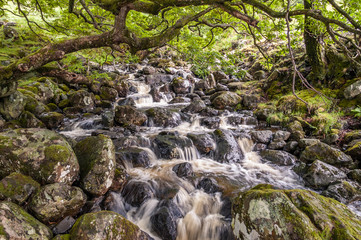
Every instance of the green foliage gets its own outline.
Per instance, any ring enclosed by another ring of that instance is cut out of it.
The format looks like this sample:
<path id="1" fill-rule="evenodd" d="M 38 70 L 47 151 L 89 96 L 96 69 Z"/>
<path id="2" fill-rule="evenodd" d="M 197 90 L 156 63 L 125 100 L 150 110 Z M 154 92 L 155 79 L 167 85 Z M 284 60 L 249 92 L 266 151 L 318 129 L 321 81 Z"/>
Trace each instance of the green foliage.
<path id="1" fill-rule="evenodd" d="M 358 105 L 355 109 L 351 110 L 351 114 L 355 117 L 360 118 L 361 116 L 361 106 Z"/>

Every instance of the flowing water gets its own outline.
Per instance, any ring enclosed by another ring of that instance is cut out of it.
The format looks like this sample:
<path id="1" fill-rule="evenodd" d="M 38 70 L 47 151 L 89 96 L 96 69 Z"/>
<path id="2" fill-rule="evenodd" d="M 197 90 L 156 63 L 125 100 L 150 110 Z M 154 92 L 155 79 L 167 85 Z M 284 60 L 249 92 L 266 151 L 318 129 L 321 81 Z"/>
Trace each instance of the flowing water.
<path id="1" fill-rule="evenodd" d="M 132 206 L 126 203 L 121 193 L 112 192 L 113 202 L 111 210 L 122 214 L 156 239 L 161 239 L 153 230 L 151 224 L 151 216 L 161 207 L 164 200 L 170 200 L 181 212 L 181 216 L 177 221 L 177 240 L 218 239 L 227 239 L 230 234 L 230 225 L 229 204 L 228 198 L 261 183 L 267 183 L 283 189 L 305 188 L 302 181 L 292 170 L 290 166 L 279 166 L 263 161 L 257 152 L 252 151 L 254 144 L 249 137 L 237 137 L 238 144 L 245 156 L 240 163 L 218 163 L 212 154 L 206 157 L 201 155 L 193 145 L 182 148 L 176 148 L 178 158 L 170 159 L 159 159 L 154 151 L 152 139 L 162 131 L 177 132 L 181 138 L 186 138 L 187 133 L 211 133 L 215 130 L 200 125 L 202 116 L 195 114 L 188 121 L 184 121 L 176 127 L 172 128 L 154 127 L 149 121 L 147 127 L 142 127 L 136 135 L 143 140 L 144 144 L 139 145 L 139 141 L 129 141 L 128 146 L 140 147 L 149 154 L 150 166 L 146 168 L 142 167 L 135 167 L 131 164 L 123 163 L 130 178 L 130 182 L 140 182 L 145 184 L 155 193 L 138 207 Z M 151 107 L 171 107 L 179 110 L 183 108 L 185 104 L 169 104 L 170 98 L 166 94 L 160 102 L 154 102 L 150 93 L 151 89 L 146 83 L 131 77 L 131 84 L 137 88 L 137 92 L 128 97 L 135 99 L 136 107 L 144 111 Z M 65 129 L 62 133 L 71 137 L 89 135 L 92 130 L 101 128 L 98 116 L 94 118 L 71 122 L 69 128 Z M 247 125 L 231 125 L 227 122 L 229 117 L 244 117 L 244 114 L 225 112 L 221 117 L 220 128 L 242 133 L 240 136 L 247 136 L 247 132 L 255 127 Z M 204 177 L 215 179 L 223 192 L 207 193 L 201 188 L 197 188 L 197 182 Z M 185 162 L 191 164 L 195 177 L 190 179 L 178 177 L 172 169 L 176 165 Z"/>

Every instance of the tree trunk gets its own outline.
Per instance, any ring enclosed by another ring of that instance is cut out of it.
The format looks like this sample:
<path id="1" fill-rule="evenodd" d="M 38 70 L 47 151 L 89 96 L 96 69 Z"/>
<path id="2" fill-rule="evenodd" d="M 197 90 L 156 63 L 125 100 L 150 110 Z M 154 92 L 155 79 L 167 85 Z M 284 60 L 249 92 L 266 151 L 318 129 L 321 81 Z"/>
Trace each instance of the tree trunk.
<path id="1" fill-rule="evenodd" d="M 311 74 L 309 76 L 310 80 L 316 82 L 321 83 L 325 79 L 326 71 L 325 61 L 323 59 L 322 47 L 320 43 L 321 36 L 316 32 L 316 27 L 311 25 L 317 24 L 316 20 L 314 20 L 307 16 L 305 16 L 304 29 L 304 40 L 306 48 L 306 52 L 308 60 L 311 66 L 312 70 Z M 313 9 L 313 0 L 304 0 L 304 9 Z"/>

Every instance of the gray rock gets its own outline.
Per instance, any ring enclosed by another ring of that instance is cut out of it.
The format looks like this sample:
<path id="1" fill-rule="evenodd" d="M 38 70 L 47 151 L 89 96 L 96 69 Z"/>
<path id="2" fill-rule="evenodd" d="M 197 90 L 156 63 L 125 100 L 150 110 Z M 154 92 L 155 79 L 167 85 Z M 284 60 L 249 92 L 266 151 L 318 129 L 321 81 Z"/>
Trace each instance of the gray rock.
<path id="1" fill-rule="evenodd" d="M 265 130 L 261 131 L 251 131 L 250 133 L 253 140 L 258 143 L 268 144 L 271 140 L 273 135 L 272 131 L 268 130 Z"/>
<path id="2" fill-rule="evenodd" d="M 127 147 L 129 148 L 124 148 L 117 151 L 116 156 L 116 161 L 124 166 L 135 167 L 149 167 L 151 163 L 151 157 L 150 157 L 148 152 L 141 148 L 133 147 Z"/>
<path id="3" fill-rule="evenodd" d="M 292 121 L 287 127 L 288 130 L 291 134 L 290 138 L 292 139 L 290 140 L 295 140 L 297 141 L 304 138 L 305 136 L 305 132 L 303 130 L 302 124 L 298 121 Z"/>
<path id="4" fill-rule="evenodd" d="M 284 166 L 290 166 L 295 164 L 297 160 L 297 158 L 291 154 L 287 152 L 283 151 L 273 150 L 263 150 L 260 154 L 262 158 L 276 164 Z"/>
<path id="5" fill-rule="evenodd" d="M 73 217 L 69 216 L 67 216 L 55 226 L 52 230 L 54 234 L 62 234 L 68 232 L 72 227 L 76 221 Z"/>
<path id="6" fill-rule="evenodd" d="M 217 109 L 224 109 L 227 107 L 234 107 L 241 102 L 242 98 L 237 94 L 233 92 L 224 91 L 222 92 L 217 92 L 215 97 L 211 97 L 212 105 Z"/>
<path id="7" fill-rule="evenodd" d="M 190 80 L 182 78 L 183 77 L 177 77 L 175 78 L 174 78 L 171 84 L 173 91 L 177 94 L 185 94 L 190 93 L 192 86 L 192 82 L 191 84 Z"/>
<path id="8" fill-rule="evenodd" d="M 216 146 L 216 144 L 214 140 L 211 135 L 204 133 L 206 134 L 194 134 L 191 133 L 187 134 L 188 139 L 189 137 L 193 142 L 193 143 L 199 152 L 203 154 L 206 154 L 210 152 L 215 150 Z"/>
<path id="9" fill-rule="evenodd" d="M 81 108 L 84 112 L 89 111 L 93 109 L 95 105 L 95 99 L 94 94 L 84 90 L 80 90 L 71 94 L 70 94 L 69 98 L 70 106 Z"/>
<path id="10" fill-rule="evenodd" d="M 198 113 L 205 109 L 206 107 L 205 103 L 202 100 L 198 99 L 197 100 L 193 100 L 190 104 L 191 105 L 189 105 L 183 109 L 182 108 L 182 112 L 194 113 Z"/>
<path id="11" fill-rule="evenodd" d="M 25 101 L 23 94 L 22 94 L 18 91 L 7 97 L 3 98 L 0 99 L 0 113 L 6 120 L 10 120 L 18 118 L 22 113 L 24 110 L 26 102 Z"/>
<path id="12" fill-rule="evenodd" d="M 207 117 L 202 119 L 201 120 L 201 125 L 211 129 L 219 128 L 220 124 L 220 120 L 221 121 L 219 117 Z"/>
<path id="13" fill-rule="evenodd" d="M 159 158 L 167 159 L 180 158 L 181 158 L 181 156 L 178 150 L 180 147 L 180 149 L 184 149 L 187 147 L 192 147 L 193 145 L 191 140 L 187 138 L 182 137 L 175 133 L 169 132 L 162 132 L 156 136 L 154 140 L 154 142 L 156 146 L 156 153 Z"/>
<path id="14" fill-rule="evenodd" d="M 72 187 L 62 183 L 56 183 L 43 186 L 34 196 L 31 201 L 29 205 L 30 209 L 39 220 L 45 223 L 57 222 L 68 216 L 74 216 L 79 213 L 80 210 L 84 205 L 87 199 L 86 195 L 83 192 L 80 188 L 76 187 Z"/>
<path id="15" fill-rule="evenodd" d="M 320 140 L 316 139 L 312 139 L 304 138 L 302 139 L 301 139 L 298 141 L 299 145 L 300 148 L 304 149 L 309 146 L 316 145 L 314 144 L 320 143 Z"/>
<path id="16" fill-rule="evenodd" d="M 125 106 L 117 106 L 115 110 L 115 116 L 114 121 L 121 125 L 122 126 L 135 125 L 140 126 L 144 124 L 147 120 L 147 116 L 142 112 L 136 109 L 135 107 L 127 105 L 123 105 Z"/>
<path id="17" fill-rule="evenodd" d="M 360 94 L 361 92 L 361 80 L 360 80 L 356 82 L 347 87 L 344 91 L 344 96 L 346 99 L 350 99 L 354 98 Z"/>
<path id="18" fill-rule="evenodd" d="M 116 160 L 115 159 L 115 152 L 113 143 L 111 139 L 103 135 L 96 136 L 88 137 L 87 138 L 77 143 L 74 149 L 79 161 L 80 169 L 80 180 L 82 188 L 88 192 L 94 195 L 99 196 L 105 194 L 108 190 L 111 185 L 114 177 Z"/>
<path id="19" fill-rule="evenodd" d="M 283 140 L 279 140 L 281 141 L 273 141 L 268 145 L 268 149 L 274 150 L 278 150 L 283 149 L 286 145 L 287 143 Z"/>
<path id="20" fill-rule="evenodd" d="M 333 198 L 342 203 L 347 204 L 356 199 L 360 199 L 361 195 L 361 191 L 359 190 L 359 186 L 355 186 L 355 184 L 345 181 L 341 181 L 343 182 L 339 182 L 329 185 L 326 190 L 322 192 L 322 196 L 323 195 L 327 197 Z"/>
<path id="21" fill-rule="evenodd" d="M 178 126 L 181 122 L 181 118 L 180 114 L 176 111 L 171 110 L 163 108 L 151 108 L 146 111 L 149 120 L 148 121 L 148 125 L 150 126 L 163 127 L 174 127 Z"/>
<path id="22" fill-rule="evenodd" d="M 215 161 L 222 163 L 232 163 L 241 162 L 244 158 L 244 154 L 241 149 L 238 143 L 230 130 L 218 129 L 214 131 L 214 135 L 216 136 L 216 140 L 217 146 L 215 154 Z"/>
<path id="23" fill-rule="evenodd" d="M 293 153 L 297 148 L 299 144 L 298 143 L 297 141 L 288 141 L 283 150 L 287 152 Z"/>
<path id="24" fill-rule="evenodd" d="M 287 141 L 289 138 L 291 134 L 290 132 L 286 131 L 279 130 L 275 132 L 273 137 L 273 141 L 284 140 L 282 141 Z"/>

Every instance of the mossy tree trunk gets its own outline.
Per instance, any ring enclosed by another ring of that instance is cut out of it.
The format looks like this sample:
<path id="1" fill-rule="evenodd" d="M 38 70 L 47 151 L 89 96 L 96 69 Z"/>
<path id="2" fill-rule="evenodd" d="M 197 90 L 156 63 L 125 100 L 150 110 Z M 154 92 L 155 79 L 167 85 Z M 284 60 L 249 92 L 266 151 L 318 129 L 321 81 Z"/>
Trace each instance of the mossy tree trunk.
<path id="1" fill-rule="evenodd" d="M 325 79 L 326 73 L 326 65 L 323 57 L 322 48 L 320 42 L 323 38 L 317 32 L 317 21 L 311 18 L 306 15 L 304 25 L 304 42 L 305 42 L 307 58 L 311 66 L 312 71 L 309 77 L 311 81 L 321 83 Z M 304 0 L 304 9 L 313 9 L 313 4 L 314 0 Z"/>

